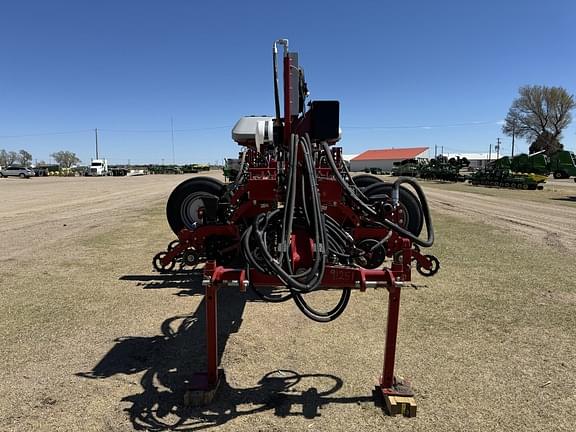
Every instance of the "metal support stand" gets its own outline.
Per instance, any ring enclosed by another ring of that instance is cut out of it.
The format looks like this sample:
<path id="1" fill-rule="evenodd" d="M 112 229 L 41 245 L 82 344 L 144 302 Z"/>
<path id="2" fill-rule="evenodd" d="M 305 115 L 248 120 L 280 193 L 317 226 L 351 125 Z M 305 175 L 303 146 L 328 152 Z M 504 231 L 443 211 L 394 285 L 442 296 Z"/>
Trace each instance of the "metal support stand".
<path id="1" fill-rule="evenodd" d="M 416 416 L 416 412 L 417 406 L 414 398 L 414 394 L 408 383 L 394 376 L 394 368 L 400 304 L 400 296 L 401 288 L 394 283 L 388 288 L 389 294 L 388 313 L 383 372 L 380 381 L 380 389 L 388 414 L 393 416 L 399 414 L 411 417 Z"/>
<path id="2" fill-rule="evenodd" d="M 411 417 L 416 416 L 416 405 L 413 392 L 407 383 L 394 376 L 394 369 L 400 305 L 400 296 L 402 283 L 395 280 L 394 271 L 398 274 L 404 270 L 409 270 L 410 255 L 406 253 L 401 262 L 394 263 L 392 271 L 350 269 L 346 272 L 327 271 L 325 278 L 325 286 L 340 287 L 344 288 L 358 285 L 359 290 L 364 290 L 371 279 L 384 282 L 389 294 L 387 323 L 383 371 L 379 381 L 379 390 L 383 398 L 388 414 L 393 415 L 401 414 Z M 186 393 L 184 401 L 186 405 L 203 405 L 211 402 L 224 375 L 224 371 L 218 368 L 217 294 L 219 286 L 237 286 L 244 290 L 246 280 L 244 270 L 230 269 L 216 266 L 215 262 L 210 261 L 205 264 L 204 278 L 206 313 L 206 333 L 207 367 L 206 372 L 198 373 L 193 376 L 191 385 Z M 270 276 L 253 272 L 251 276 L 253 282 L 267 286 L 276 283 L 276 279 Z M 403 278 L 409 280 L 409 274 Z"/>
<path id="3" fill-rule="evenodd" d="M 220 382 L 224 375 L 224 371 L 218 368 L 218 333 L 217 322 L 218 318 L 217 311 L 217 286 L 210 281 L 205 286 L 205 295 L 204 299 L 206 306 L 206 338 L 207 360 L 207 372 L 197 373 L 193 375 L 190 386 L 184 396 L 184 404 L 188 406 L 200 406 L 212 402 L 217 391 Z M 205 268 L 205 277 L 211 277 L 214 271 L 215 265 L 213 262 L 208 262 Z"/>

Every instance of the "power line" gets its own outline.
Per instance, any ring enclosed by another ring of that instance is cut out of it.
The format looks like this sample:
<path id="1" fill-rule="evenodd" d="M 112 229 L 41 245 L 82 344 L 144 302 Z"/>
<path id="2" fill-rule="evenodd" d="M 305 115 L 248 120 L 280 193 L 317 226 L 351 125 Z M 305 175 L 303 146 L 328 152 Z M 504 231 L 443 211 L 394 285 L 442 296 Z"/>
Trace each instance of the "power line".
<path id="1" fill-rule="evenodd" d="M 194 128 L 168 129 L 103 129 L 99 129 L 100 131 L 116 133 L 166 133 L 179 132 L 202 131 L 209 130 L 226 129 L 233 128 L 229 125 L 227 126 L 206 127 L 200 128 Z"/>
<path id="2" fill-rule="evenodd" d="M 29 137 L 44 136 L 57 135 L 76 134 L 89 132 L 93 132 L 93 129 L 86 129 L 84 130 L 69 131 L 59 132 L 51 132 L 43 133 L 29 134 L 7 135 L 0 135 L 0 138 L 14 138 Z"/>
<path id="3" fill-rule="evenodd" d="M 445 128 L 451 128 L 471 126 L 490 125 L 494 125 L 499 123 L 496 121 L 476 121 L 474 122 L 459 123 L 447 124 L 423 125 L 394 125 L 372 126 L 343 126 L 343 128 L 354 129 L 422 129 Z"/>
<path id="4" fill-rule="evenodd" d="M 342 126 L 346 129 L 421 129 L 450 128 L 498 124 L 498 121 L 479 121 L 473 122 L 446 124 L 420 125 L 364 125 L 360 126 L 354 125 Z M 231 129 L 232 125 L 224 126 L 202 127 L 197 128 L 163 129 L 115 129 L 99 128 L 99 132 L 118 133 L 169 133 L 203 131 L 225 129 Z M 76 134 L 89 132 L 93 132 L 95 129 L 84 129 L 71 131 L 53 132 L 26 134 L 2 135 L 0 137 L 5 139 L 14 138 L 31 137 L 57 135 Z"/>

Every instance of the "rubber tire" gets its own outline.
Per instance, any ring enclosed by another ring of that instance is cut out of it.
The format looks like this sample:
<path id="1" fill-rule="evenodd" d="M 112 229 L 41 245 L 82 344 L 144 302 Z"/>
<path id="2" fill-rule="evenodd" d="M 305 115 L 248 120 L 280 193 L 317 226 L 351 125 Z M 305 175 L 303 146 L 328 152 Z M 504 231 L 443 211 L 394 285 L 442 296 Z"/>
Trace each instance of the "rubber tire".
<path id="1" fill-rule="evenodd" d="M 19 175 L 20 178 L 24 178 L 27 176 L 23 173 L 22 173 L 20 174 Z"/>
<path id="2" fill-rule="evenodd" d="M 420 235 L 423 225 L 423 214 L 420 203 L 416 196 L 409 190 L 401 186 L 400 189 L 399 199 L 401 204 L 405 207 L 409 218 L 407 229 L 416 236 Z M 374 184 L 363 191 L 367 197 L 375 195 L 384 194 L 391 196 L 393 186 L 390 184 L 383 183 L 379 184 Z"/>
<path id="3" fill-rule="evenodd" d="M 556 179 L 561 179 L 565 178 L 565 173 L 562 171 L 556 171 L 553 173 L 553 177 Z"/>
<path id="4" fill-rule="evenodd" d="M 356 176 L 351 177 L 358 188 L 363 189 L 377 183 L 384 183 L 383 180 L 370 174 L 363 174 Z"/>
<path id="5" fill-rule="evenodd" d="M 166 213 L 168 222 L 173 232 L 177 234 L 184 228 L 191 228 L 186 227 L 182 219 L 180 209 L 186 197 L 194 193 L 201 192 L 205 192 L 220 197 L 222 196 L 226 189 L 225 185 L 218 180 L 210 177 L 194 177 L 179 184 L 172 192 L 168 200 L 166 208 Z"/>

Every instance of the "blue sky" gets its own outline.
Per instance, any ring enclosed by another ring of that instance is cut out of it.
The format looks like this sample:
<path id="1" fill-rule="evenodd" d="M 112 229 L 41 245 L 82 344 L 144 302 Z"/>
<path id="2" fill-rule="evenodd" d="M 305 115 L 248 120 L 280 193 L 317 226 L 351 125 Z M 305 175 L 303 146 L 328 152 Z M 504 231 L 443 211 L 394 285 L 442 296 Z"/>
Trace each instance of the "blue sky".
<path id="1" fill-rule="evenodd" d="M 284 2 L 164 1 L 127 0 L 119 1 L 35 1 L 19 0 L 0 3 L 0 149 L 28 149 L 35 159 L 48 160 L 50 153 L 64 149 L 74 151 L 86 163 L 94 156 L 94 128 L 99 128 L 101 154 L 114 163 L 172 162 L 170 119 L 174 121 L 175 162 L 212 162 L 237 155 L 238 148 L 230 138 L 230 128 L 241 115 L 273 113 L 271 47 L 273 40 L 286 36 L 304 67 L 312 99 L 340 99 L 344 153 L 356 153 L 372 148 L 438 145 L 451 152 L 484 151 L 501 136 L 503 153 L 510 151 L 510 139 L 502 135 L 498 122 L 504 118 L 521 84 L 559 85 L 576 94 L 576 1 L 422 1 L 286 2 L 291 10 L 282 10 Z M 573 123 L 564 134 L 563 144 L 576 151 L 576 128 Z M 527 144 L 520 141 L 520 150 L 527 150 Z"/>

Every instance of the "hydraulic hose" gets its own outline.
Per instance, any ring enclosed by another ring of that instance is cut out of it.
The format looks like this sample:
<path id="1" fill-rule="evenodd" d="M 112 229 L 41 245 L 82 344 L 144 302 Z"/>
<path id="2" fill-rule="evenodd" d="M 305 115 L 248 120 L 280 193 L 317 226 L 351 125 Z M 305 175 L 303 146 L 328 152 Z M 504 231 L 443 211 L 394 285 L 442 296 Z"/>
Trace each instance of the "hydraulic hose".
<path id="1" fill-rule="evenodd" d="M 322 142 L 323 148 L 326 154 L 327 160 L 332 170 L 334 175 L 340 184 L 344 189 L 353 201 L 358 205 L 368 214 L 372 216 L 377 216 L 377 212 L 360 198 L 356 194 L 350 186 L 341 175 L 336 165 L 331 153 L 330 148 L 327 142 Z"/>
<path id="2" fill-rule="evenodd" d="M 385 218 L 382 220 L 382 224 L 388 228 L 393 230 L 403 236 L 408 238 L 420 246 L 429 247 L 433 245 L 434 239 L 434 233 L 428 205 L 425 196 L 421 187 L 417 182 L 412 179 L 405 177 L 399 177 L 393 185 L 392 196 L 393 205 L 397 206 L 399 198 L 399 188 L 402 183 L 409 183 L 415 190 L 421 203 L 423 215 L 425 220 L 427 231 L 427 240 L 422 240 L 404 228 Z M 369 206 L 356 196 L 354 192 L 342 177 L 333 159 L 328 143 L 324 141 L 323 147 L 327 156 L 327 160 L 336 178 L 352 199 L 363 209 L 372 216 L 376 216 L 376 211 Z"/>
<path id="3" fill-rule="evenodd" d="M 306 316 L 314 321 L 324 323 L 332 321 L 339 317 L 343 313 L 347 306 L 351 295 L 351 289 L 343 289 L 342 294 L 336 306 L 328 312 L 319 312 L 314 309 L 304 300 L 303 295 L 294 292 L 293 298 L 296 305 L 302 312 Z"/>
<path id="4" fill-rule="evenodd" d="M 413 179 L 406 177 L 400 177 L 393 184 L 392 199 L 394 207 L 398 204 L 399 196 L 399 189 L 401 184 L 406 183 L 410 184 L 416 192 L 421 204 L 427 231 L 427 240 L 422 240 L 404 228 L 385 218 L 381 221 L 385 226 L 395 231 L 401 235 L 410 239 L 415 243 L 423 247 L 431 247 L 434 242 L 434 232 L 428 204 L 421 186 Z"/>
<path id="5" fill-rule="evenodd" d="M 290 142 L 289 169 L 287 173 L 287 187 L 284 207 L 257 216 L 251 226 L 247 227 L 241 239 L 242 250 L 248 264 L 261 272 L 276 275 L 290 290 L 289 294 L 276 297 L 266 295 L 255 287 L 252 287 L 257 296 L 266 301 L 281 302 L 293 298 L 298 308 L 309 318 L 319 322 L 326 322 L 336 319 L 346 309 L 351 293 L 351 289 L 345 289 L 335 307 L 326 312 L 316 311 L 304 300 L 303 294 L 316 289 L 323 279 L 328 255 L 332 254 L 341 262 L 349 262 L 351 256 L 346 253 L 353 245 L 352 239 L 336 222 L 322 212 L 321 202 L 317 185 L 316 172 L 312 154 L 312 144 L 308 136 L 300 137 L 292 135 Z M 295 226 L 310 230 L 314 244 L 312 263 L 310 267 L 305 269 L 293 269 L 290 250 L 292 232 Z M 282 223 L 278 242 L 280 249 L 277 260 L 273 257 L 267 241 L 268 233 L 273 233 L 278 222 Z M 302 165 L 300 186 L 297 178 L 299 154 L 301 150 Z M 301 207 L 296 207 L 297 188 L 301 186 L 302 198 Z"/>

